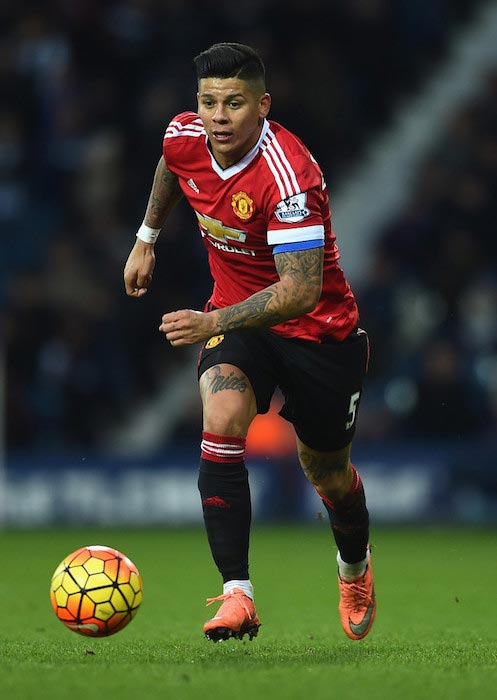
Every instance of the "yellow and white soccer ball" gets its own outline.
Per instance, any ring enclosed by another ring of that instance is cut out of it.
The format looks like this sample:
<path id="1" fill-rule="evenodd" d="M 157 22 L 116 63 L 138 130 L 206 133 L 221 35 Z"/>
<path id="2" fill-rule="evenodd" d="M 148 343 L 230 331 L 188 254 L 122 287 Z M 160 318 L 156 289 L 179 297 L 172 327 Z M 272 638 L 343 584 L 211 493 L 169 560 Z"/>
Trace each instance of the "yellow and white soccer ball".
<path id="1" fill-rule="evenodd" d="M 137 568 L 129 558 L 117 550 L 106 546 L 92 545 L 83 547 L 70 554 L 59 564 L 52 577 L 50 589 L 50 600 L 56 616 L 69 629 L 81 634 L 93 637 L 103 637 L 111 635 L 123 629 L 135 616 L 142 602 L 143 588 L 142 578 Z"/>

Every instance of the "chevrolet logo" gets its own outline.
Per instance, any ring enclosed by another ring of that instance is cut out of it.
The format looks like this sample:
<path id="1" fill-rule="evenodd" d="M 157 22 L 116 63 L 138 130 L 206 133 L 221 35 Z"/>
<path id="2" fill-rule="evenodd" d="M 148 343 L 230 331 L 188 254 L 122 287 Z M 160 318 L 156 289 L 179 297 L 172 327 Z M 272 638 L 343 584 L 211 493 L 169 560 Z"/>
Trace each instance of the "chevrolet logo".
<path id="1" fill-rule="evenodd" d="M 245 231 L 225 226 L 221 221 L 201 214 L 199 212 L 195 211 L 196 216 L 203 231 L 218 240 L 224 241 L 226 242 L 234 240 L 242 243 L 246 241 L 247 235 Z"/>

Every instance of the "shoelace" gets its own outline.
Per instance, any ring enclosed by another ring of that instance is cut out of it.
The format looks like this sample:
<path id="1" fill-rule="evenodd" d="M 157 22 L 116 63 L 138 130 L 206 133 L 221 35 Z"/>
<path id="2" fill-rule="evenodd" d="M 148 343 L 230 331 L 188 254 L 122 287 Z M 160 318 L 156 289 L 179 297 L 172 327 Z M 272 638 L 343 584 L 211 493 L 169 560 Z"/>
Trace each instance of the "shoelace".
<path id="1" fill-rule="evenodd" d="M 342 582 L 347 584 L 342 588 L 342 594 L 347 597 L 347 600 L 350 601 L 351 607 L 358 612 L 364 605 L 369 605 L 371 602 L 371 597 L 368 593 L 367 588 L 362 584 L 358 582 Z"/>
<path id="2" fill-rule="evenodd" d="M 238 593 L 228 592 L 229 593 L 219 595 L 219 596 L 211 598 L 207 598 L 206 608 L 207 607 L 216 602 L 220 602 L 221 601 L 225 602 L 230 599 L 232 599 L 238 603 L 245 611 L 250 620 L 252 617 L 252 613 L 249 608 L 245 600 L 246 596 L 242 593 Z"/>

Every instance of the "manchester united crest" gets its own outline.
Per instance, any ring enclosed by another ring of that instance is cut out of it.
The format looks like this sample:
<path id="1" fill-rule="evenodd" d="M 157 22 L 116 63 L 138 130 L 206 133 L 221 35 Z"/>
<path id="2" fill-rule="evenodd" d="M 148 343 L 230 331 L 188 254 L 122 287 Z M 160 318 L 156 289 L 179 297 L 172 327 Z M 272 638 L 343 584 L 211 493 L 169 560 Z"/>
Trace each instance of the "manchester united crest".
<path id="1" fill-rule="evenodd" d="M 235 194 L 233 194 L 231 204 L 235 214 L 240 220 L 247 221 L 252 217 L 254 210 L 254 203 L 252 198 L 244 191 L 240 191 Z"/>
<path id="2" fill-rule="evenodd" d="M 205 346 L 206 349 L 210 349 L 214 347 L 215 347 L 222 342 L 224 338 L 224 334 L 220 335 L 217 335 L 210 338 L 207 342 Z"/>

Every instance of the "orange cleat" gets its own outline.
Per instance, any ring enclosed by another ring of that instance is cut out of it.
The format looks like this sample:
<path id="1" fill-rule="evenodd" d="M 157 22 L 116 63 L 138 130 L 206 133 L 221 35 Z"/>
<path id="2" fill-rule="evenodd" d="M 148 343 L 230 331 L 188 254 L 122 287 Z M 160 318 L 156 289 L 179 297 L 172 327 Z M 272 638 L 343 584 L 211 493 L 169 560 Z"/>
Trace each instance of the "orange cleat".
<path id="1" fill-rule="evenodd" d="M 230 592 L 213 598 L 207 598 L 207 606 L 222 600 L 222 604 L 215 616 L 204 624 L 204 632 L 207 639 L 214 642 L 224 641 L 230 638 L 242 639 L 244 635 L 248 634 L 250 640 L 257 635 L 260 624 L 253 601 L 240 589 L 236 588 Z"/>
<path id="2" fill-rule="evenodd" d="M 342 627 L 349 638 L 356 640 L 364 638 L 369 632 L 374 622 L 376 611 L 376 602 L 371 564 L 370 550 L 368 548 L 368 562 L 365 574 L 351 582 L 344 581 L 339 574 L 338 579 L 340 594 L 339 611 Z"/>

